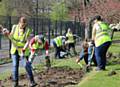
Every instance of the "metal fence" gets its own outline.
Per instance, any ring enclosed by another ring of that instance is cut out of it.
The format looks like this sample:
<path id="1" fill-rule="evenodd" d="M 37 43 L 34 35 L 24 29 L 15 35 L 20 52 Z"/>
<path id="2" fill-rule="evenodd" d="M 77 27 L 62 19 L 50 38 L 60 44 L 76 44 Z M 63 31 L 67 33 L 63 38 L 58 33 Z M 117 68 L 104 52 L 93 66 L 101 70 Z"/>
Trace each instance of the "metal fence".
<path id="1" fill-rule="evenodd" d="M 49 41 L 49 44 L 52 38 L 57 36 L 60 35 L 65 35 L 65 32 L 66 34 L 68 28 L 71 28 L 74 34 L 78 35 L 78 36 L 82 38 L 80 39 L 84 39 L 85 37 L 85 24 L 80 22 L 72 21 L 51 21 L 50 19 L 46 18 L 28 18 L 28 26 L 32 28 L 33 29 L 33 33 L 34 35 L 37 34 L 41 33 L 45 35 L 47 35 L 47 37 Z M 3 58 L 5 57 L 9 57 L 10 41 L 5 38 L 4 36 L 0 35 L 0 58 L 3 57 Z M 17 24 L 18 22 L 19 17 L 4 16 L 0 16 L 0 24 L 2 24 L 2 25 L 10 30 L 11 30 L 13 24 Z M 4 53 L 6 54 L 3 54 Z M 6 56 L 3 56 L 4 55 Z"/>

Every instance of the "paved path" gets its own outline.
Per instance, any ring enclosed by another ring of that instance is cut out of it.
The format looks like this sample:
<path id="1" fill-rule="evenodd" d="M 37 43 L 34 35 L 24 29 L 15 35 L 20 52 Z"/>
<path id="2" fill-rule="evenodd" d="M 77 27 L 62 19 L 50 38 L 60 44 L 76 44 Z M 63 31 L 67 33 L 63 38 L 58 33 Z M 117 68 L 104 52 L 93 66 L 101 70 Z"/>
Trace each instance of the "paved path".
<path id="1" fill-rule="evenodd" d="M 5 72 L 6 71 L 10 70 L 9 71 L 12 69 L 12 63 L 9 63 L 7 64 L 0 65 L 0 74 Z M 38 64 L 41 63 L 41 59 L 43 62 L 43 58 L 36 57 L 34 60 L 34 64 Z M 20 62 L 20 67 L 23 67 L 21 60 Z"/>

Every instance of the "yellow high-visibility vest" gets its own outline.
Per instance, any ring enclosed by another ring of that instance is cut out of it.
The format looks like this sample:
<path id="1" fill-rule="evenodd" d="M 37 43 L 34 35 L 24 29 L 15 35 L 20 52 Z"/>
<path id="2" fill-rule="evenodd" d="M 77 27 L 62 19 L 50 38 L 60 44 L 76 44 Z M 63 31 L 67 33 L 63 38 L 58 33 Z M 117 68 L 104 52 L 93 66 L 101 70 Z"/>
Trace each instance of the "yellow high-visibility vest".
<path id="1" fill-rule="evenodd" d="M 100 28 L 96 31 L 95 42 L 96 47 L 100 46 L 101 45 L 106 42 L 111 41 L 111 36 L 110 38 L 109 32 L 110 28 L 109 28 L 108 24 L 107 24 L 103 22 L 102 22 L 98 24 Z"/>
<path id="2" fill-rule="evenodd" d="M 57 36 L 59 37 L 54 38 L 54 40 L 57 46 L 58 47 L 62 46 L 62 36 Z"/>
<path id="3" fill-rule="evenodd" d="M 32 48 L 37 49 L 43 49 L 45 45 L 45 42 L 40 44 L 36 41 L 32 46 Z"/>
<path id="4" fill-rule="evenodd" d="M 73 34 L 68 32 L 66 35 L 66 37 L 68 37 L 67 43 L 74 43 L 74 39 Z"/>
<path id="5" fill-rule="evenodd" d="M 17 50 L 19 55 L 21 55 L 22 49 L 26 43 L 27 40 L 30 35 L 30 34 L 32 31 L 32 29 L 27 27 L 26 28 L 25 32 L 19 32 L 19 26 L 17 25 L 13 25 L 12 29 L 13 33 L 13 35 L 11 37 L 13 43 L 14 41 L 14 45 L 12 42 L 11 51 L 10 50 L 11 54 L 14 54 L 16 51 Z M 26 55 L 28 55 L 29 50 L 27 47 L 25 54 Z"/>

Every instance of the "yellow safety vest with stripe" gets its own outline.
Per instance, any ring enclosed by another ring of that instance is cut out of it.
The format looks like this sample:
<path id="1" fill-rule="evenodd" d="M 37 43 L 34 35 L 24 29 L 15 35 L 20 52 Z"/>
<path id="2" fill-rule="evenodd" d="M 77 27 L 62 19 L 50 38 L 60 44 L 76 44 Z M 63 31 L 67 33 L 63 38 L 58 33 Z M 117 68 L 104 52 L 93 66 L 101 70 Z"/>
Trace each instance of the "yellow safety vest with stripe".
<path id="1" fill-rule="evenodd" d="M 36 41 L 32 46 L 33 49 L 43 49 L 45 45 L 45 40 L 43 44 L 43 42 L 40 44 Z"/>
<path id="2" fill-rule="evenodd" d="M 106 42 L 111 41 L 111 39 L 109 33 L 109 29 L 110 31 L 109 25 L 103 22 L 102 22 L 98 24 L 100 28 L 97 30 L 96 30 L 95 43 L 96 47 L 100 46 L 101 45 Z"/>
<path id="3" fill-rule="evenodd" d="M 66 35 L 66 37 L 68 37 L 67 43 L 74 43 L 74 39 L 73 34 L 68 32 Z"/>
<path id="4" fill-rule="evenodd" d="M 25 32 L 20 32 L 19 29 L 19 25 L 13 25 L 12 29 L 13 33 L 13 35 L 11 37 L 12 44 L 11 48 L 11 52 L 10 50 L 11 54 L 14 54 L 16 51 L 17 50 L 19 55 L 21 55 L 22 49 L 23 47 L 24 49 L 24 45 L 25 45 L 27 40 L 30 35 L 30 34 L 32 31 L 32 29 L 27 27 L 26 28 Z M 29 49 L 27 48 L 25 52 L 25 56 L 28 56 L 29 54 Z"/>
<path id="5" fill-rule="evenodd" d="M 62 46 L 62 36 L 57 36 L 59 37 L 54 38 L 54 40 L 57 46 L 58 47 Z"/>

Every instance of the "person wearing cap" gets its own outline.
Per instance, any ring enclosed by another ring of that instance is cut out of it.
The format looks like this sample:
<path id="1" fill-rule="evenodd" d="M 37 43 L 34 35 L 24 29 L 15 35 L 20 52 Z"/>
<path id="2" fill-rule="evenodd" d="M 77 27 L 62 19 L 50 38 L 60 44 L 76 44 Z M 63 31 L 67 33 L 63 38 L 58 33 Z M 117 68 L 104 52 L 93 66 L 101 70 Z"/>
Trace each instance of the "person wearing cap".
<path id="1" fill-rule="evenodd" d="M 29 45 L 30 51 L 30 55 L 28 60 L 30 60 L 28 61 L 32 63 L 36 55 L 35 54 L 42 50 L 45 50 L 45 56 L 46 54 L 45 59 L 46 63 L 46 67 L 49 68 L 51 67 L 49 55 L 48 49 L 49 51 L 49 44 L 47 40 L 45 39 L 44 35 L 37 35 L 33 37 L 30 41 Z"/>
<path id="2" fill-rule="evenodd" d="M 77 55 L 77 53 L 75 49 L 75 41 L 74 36 L 70 28 L 68 28 L 68 30 L 66 34 L 67 41 L 66 42 L 68 45 L 68 49 L 70 52 L 71 47 L 73 49 L 74 55 Z"/>
<path id="3" fill-rule="evenodd" d="M 27 72 L 28 76 L 30 80 L 30 87 L 33 87 L 37 85 L 37 83 L 35 83 L 34 78 L 32 71 L 32 69 L 30 63 L 27 59 L 26 56 L 26 52 L 28 52 L 28 46 L 30 34 L 32 31 L 32 29 L 27 26 L 27 19 L 24 17 L 20 17 L 18 24 L 13 25 L 12 29 L 9 35 L 9 39 L 10 39 L 12 44 L 11 45 L 11 50 L 10 50 L 13 66 L 13 71 L 12 69 L 13 73 L 13 80 L 14 82 L 13 87 L 18 87 L 19 85 L 19 60 L 21 59 L 22 62 Z"/>
<path id="4" fill-rule="evenodd" d="M 101 16 L 97 15 L 99 16 L 95 16 L 94 21 L 94 23 L 92 33 L 92 39 L 95 44 L 95 53 L 97 64 L 97 66 L 96 71 L 105 70 L 106 66 L 106 53 L 111 44 L 111 38 L 109 34 L 109 33 L 111 29 L 110 29 L 108 24 L 102 21 L 102 20 Z"/>

